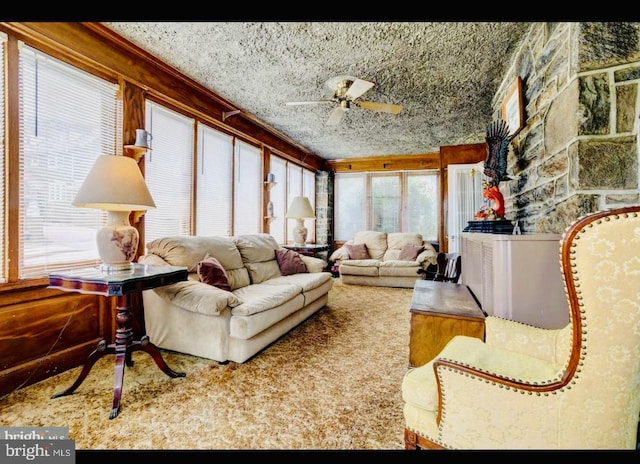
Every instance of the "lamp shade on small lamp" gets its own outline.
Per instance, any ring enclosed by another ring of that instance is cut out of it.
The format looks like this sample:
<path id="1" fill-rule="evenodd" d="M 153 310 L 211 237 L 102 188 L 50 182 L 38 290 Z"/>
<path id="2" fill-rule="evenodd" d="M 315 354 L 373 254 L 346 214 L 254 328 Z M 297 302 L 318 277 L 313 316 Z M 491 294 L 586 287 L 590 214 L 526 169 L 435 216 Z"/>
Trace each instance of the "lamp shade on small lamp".
<path id="1" fill-rule="evenodd" d="M 304 245 L 307 238 L 307 230 L 304 226 L 304 219 L 315 219 L 315 214 L 308 198 L 303 196 L 293 197 L 293 199 L 286 214 L 287 218 L 297 219 L 297 224 L 293 231 L 294 245 Z"/>
<path id="2" fill-rule="evenodd" d="M 139 241 L 139 235 L 137 229 L 129 224 L 129 215 L 131 211 L 144 211 L 155 208 L 155 204 L 147 187 L 141 172 L 134 159 L 118 155 L 101 155 L 96 161 L 72 202 L 73 206 L 100 209 L 108 212 L 107 222 L 105 226 L 97 232 L 96 237 L 98 250 L 102 263 L 101 267 L 104 272 L 117 272 L 133 268 L 132 261 L 136 254 Z"/>

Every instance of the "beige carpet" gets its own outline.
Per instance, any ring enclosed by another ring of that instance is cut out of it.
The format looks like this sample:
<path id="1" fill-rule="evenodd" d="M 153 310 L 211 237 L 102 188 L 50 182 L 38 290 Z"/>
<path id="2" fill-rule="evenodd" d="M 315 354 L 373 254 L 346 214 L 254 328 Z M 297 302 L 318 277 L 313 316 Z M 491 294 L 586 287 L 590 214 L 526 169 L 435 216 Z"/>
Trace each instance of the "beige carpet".
<path id="1" fill-rule="evenodd" d="M 403 450 L 403 427 L 401 381 L 408 364 L 408 352 L 411 290 L 343 285 L 336 279 L 327 306 L 302 324 L 245 363 L 221 365 L 210 360 L 163 351 L 164 358 L 174 370 L 186 372 L 186 377 L 171 379 L 159 370 L 149 355 L 143 352 L 133 353 L 134 366 L 125 370 L 121 412 L 113 421 L 108 418 L 113 396 L 113 356 L 106 356 L 99 360 L 81 386 L 70 396 L 50 399 L 51 395 L 71 385 L 81 370 L 77 368 L 0 398 L 0 427 L 67 427 L 77 450 L 149 450 L 153 449 L 198 450 Z"/>

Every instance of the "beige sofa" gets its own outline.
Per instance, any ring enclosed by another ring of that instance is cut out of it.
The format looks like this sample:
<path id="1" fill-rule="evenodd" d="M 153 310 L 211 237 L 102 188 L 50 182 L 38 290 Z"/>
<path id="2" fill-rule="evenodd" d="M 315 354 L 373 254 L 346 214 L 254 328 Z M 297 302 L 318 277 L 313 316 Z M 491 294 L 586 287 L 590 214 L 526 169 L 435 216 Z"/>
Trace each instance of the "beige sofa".
<path id="1" fill-rule="evenodd" d="M 144 312 L 146 331 L 153 343 L 162 348 L 224 362 L 231 361 L 242 363 L 270 344 L 324 306 L 333 283 L 330 272 L 324 272 L 327 262 L 318 258 L 299 255 L 307 271 L 283 276 L 276 255 L 276 250 L 291 251 L 282 249 L 268 233 L 230 237 L 214 236 L 174 236 L 155 240 L 147 244 L 147 253 L 138 260 L 142 264 L 187 266 L 190 272 L 189 280 L 143 292 Z M 199 264 L 207 255 L 216 259 L 228 279 L 230 291 L 202 282 Z"/>
<path id="2" fill-rule="evenodd" d="M 354 238 L 332 253 L 328 260 L 338 265 L 340 277 L 342 283 L 364 285 L 413 288 L 417 279 L 421 278 L 417 271 L 424 271 L 431 265 L 436 266 L 437 252 L 431 243 L 424 240 L 421 234 L 413 233 L 391 233 L 372 231 L 362 231 L 355 234 Z M 354 258 L 354 245 L 366 248 L 366 255 Z M 422 248 L 414 259 L 407 259 L 405 255 Z"/>

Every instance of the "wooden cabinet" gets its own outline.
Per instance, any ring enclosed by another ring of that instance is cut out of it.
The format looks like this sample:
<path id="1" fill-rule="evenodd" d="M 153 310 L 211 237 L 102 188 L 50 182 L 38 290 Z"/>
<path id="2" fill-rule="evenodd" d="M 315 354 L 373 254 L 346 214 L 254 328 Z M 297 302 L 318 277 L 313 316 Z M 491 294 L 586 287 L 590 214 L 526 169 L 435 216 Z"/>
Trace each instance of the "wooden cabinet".
<path id="1" fill-rule="evenodd" d="M 465 286 L 453 283 L 418 280 L 414 288 L 411 305 L 410 339 L 409 346 L 409 367 L 417 367 L 425 364 L 434 358 L 455 335 L 464 335 L 484 339 L 484 316 L 473 297 Z"/>
<path id="2" fill-rule="evenodd" d="M 568 323 L 569 311 L 560 269 L 560 246 L 561 234 L 535 234 L 511 235 L 463 232 L 461 236 L 462 276 L 461 281 L 473 292 L 485 313 L 549 329 L 564 327 Z"/>

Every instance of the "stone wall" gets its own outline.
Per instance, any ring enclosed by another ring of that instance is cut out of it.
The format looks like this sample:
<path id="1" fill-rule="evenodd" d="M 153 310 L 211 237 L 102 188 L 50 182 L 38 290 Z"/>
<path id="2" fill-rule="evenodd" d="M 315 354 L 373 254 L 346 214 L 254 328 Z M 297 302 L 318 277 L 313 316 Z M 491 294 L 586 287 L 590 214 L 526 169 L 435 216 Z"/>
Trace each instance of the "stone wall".
<path id="1" fill-rule="evenodd" d="M 525 115 L 525 126 L 512 140 L 508 161 L 508 173 L 515 179 L 499 184 L 505 198 L 507 219 L 518 220 L 523 233 L 562 233 L 569 224 L 583 214 L 640 202 L 638 148 L 638 84 L 640 80 L 640 23 L 535 23 L 517 53 L 494 99 L 493 107 L 496 120 L 500 115 L 500 107 L 506 91 L 518 75 L 522 77 Z"/>
<path id="2" fill-rule="evenodd" d="M 333 206 L 334 202 L 333 187 L 333 172 L 321 171 L 316 174 L 316 203 L 315 207 L 316 219 L 316 243 L 333 245 Z"/>

